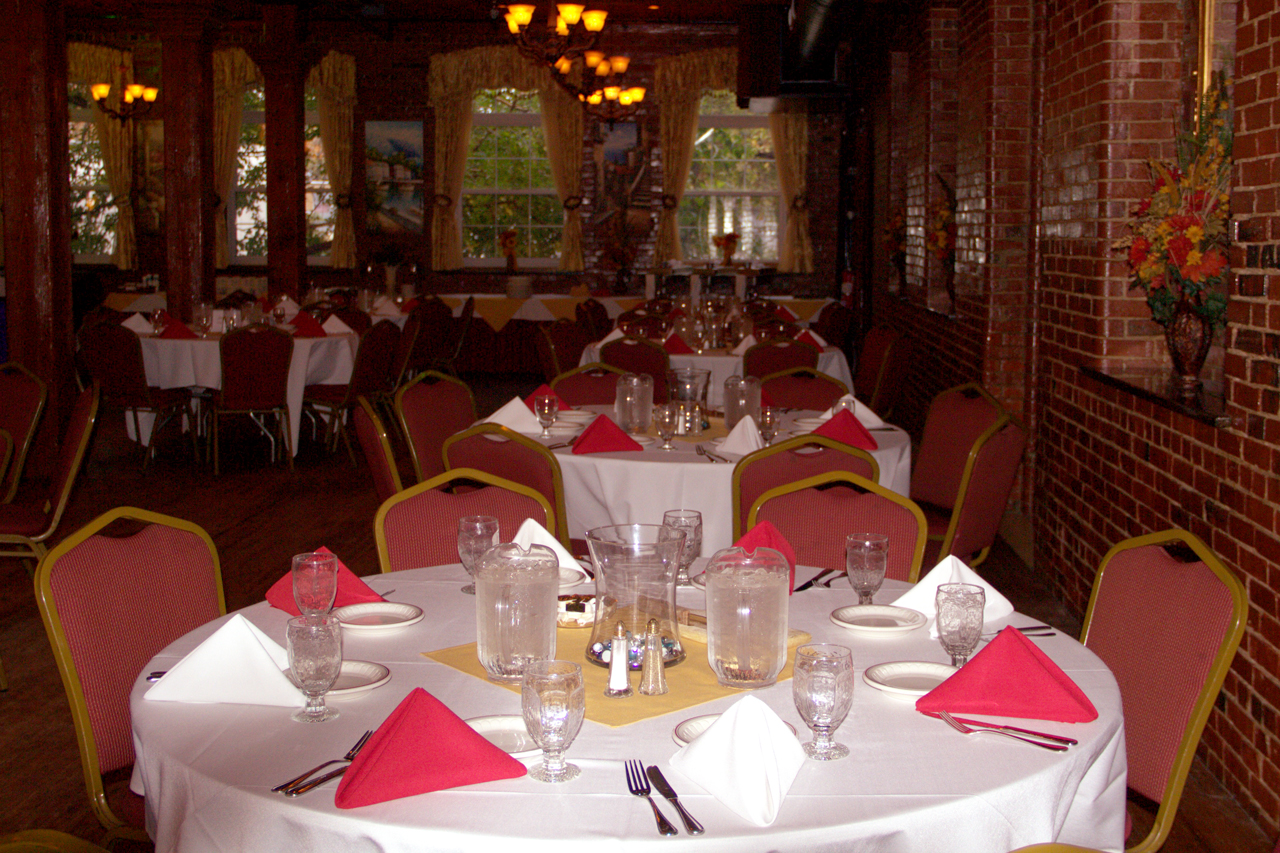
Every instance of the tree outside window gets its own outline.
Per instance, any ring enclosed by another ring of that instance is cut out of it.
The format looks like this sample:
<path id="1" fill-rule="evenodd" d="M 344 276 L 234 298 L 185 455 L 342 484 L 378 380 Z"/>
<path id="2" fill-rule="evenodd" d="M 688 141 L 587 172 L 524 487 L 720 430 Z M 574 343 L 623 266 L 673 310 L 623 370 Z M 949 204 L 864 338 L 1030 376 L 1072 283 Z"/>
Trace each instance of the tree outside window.
<path id="1" fill-rule="evenodd" d="M 107 261 L 115 250 L 118 208 L 107 183 L 105 166 L 95 124 L 94 108 L 87 86 L 80 84 L 70 84 L 68 89 L 69 103 L 68 139 L 71 231 L 71 253 L 78 261 Z"/>

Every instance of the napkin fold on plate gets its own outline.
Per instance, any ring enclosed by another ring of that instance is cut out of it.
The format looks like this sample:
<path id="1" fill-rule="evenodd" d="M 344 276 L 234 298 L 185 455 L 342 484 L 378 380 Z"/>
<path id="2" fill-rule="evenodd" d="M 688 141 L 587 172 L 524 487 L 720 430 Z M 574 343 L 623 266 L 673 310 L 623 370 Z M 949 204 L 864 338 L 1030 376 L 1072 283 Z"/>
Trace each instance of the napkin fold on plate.
<path id="1" fill-rule="evenodd" d="M 1078 685 L 1032 641 L 1016 628 L 1007 625 L 989 644 L 970 659 L 968 663 L 940 685 L 917 700 L 916 709 L 924 713 L 935 714 L 940 711 L 1047 720 L 1072 723 L 1093 721 L 1099 717 L 1095 707 Z"/>
<path id="2" fill-rule="evenodd" d="M 567 571 L 584 579 L 588 577 L 587 573 L 578 562 L 544 526 L 532 518 L 528 518 L 521 525 L 512 541 L 526 551 L 534 544 L 543 545 L 555 553 L 559 562 L 562 583 L 569 582 L 575 579 L 566 575 Z"/>
<path id="3" fill-rule="evenodd" d="M 382 601 L 386 600 L 373 590 L 359 577 L 349 570 L 341 560 L 335 557 L 337 564 L 337 591 L 334 603 L 335 608 L 355 604 Z M 291 570 L 273 584 L 266 594 L 266 599 L 269 604 L 294 616 L 301 615 L 293 596 L 292 575 Z M 333 554 L 326 546 L 315 549 L 316 553 Z"/>
<path id="4" fill-rule="evenodd" d="M 868 407 L 851 394 L 846 394 L 837 401 L 836 405 L 822 413 L 820 417 L 830 419 L 835 412 L 836 407 L 852 408 L 854 415 L 861 424 L 869 429 L 886 426 L 885 422 Z"/>
<path id="5" fill-rule="evenodd" d="M 341 808 L 355 808 L 455 787 L 523 776 L 527 772 L 525 766 L 476 732 L 435 697 L 419 687 L 414 688 L 378 728 L 345 772 L 335 794 L 335 805 Z"/>
<path id="6" fill-rule="evenodd" d="M 863 424 L 847 409 L 841 411 L 821 425 L 812 430 L 811 434 L 826 437 L 864 450 L 871 451 L 878 449 L 878 443 Z"/>
<path id="7" fill-rule="evenodd" d="M 601 415 L 596 417 L 583 431 L 573 443 L 572 453 L 577 454 L 629 451 L 642 451 L 643 447 L 629 436 L 606 415 Z"/>
<path id="8" fill-rule="evenodd" d="M 304 696 L 284 672 L 288 667 L 288 652 L 241 615 L 235 614 L 213 634 L 169 669 L 144 695 L 145 699 L 193 703 L 214 703 L 301 707 L 304 703 Z"/>
<path id="9" fill-rule="evenodd" d="M 293 334 L 295 338 L 313 338 L 326 337 L 327 333 L 321 324 L 306 311 L 299 311 L 292 321 L 295 330 Z"/>
<path id="10" fill-rule="evenodd" d="M 784 799 L 806 758 L 797 738 L 773 710 L 758 698 L 748 695 L 737 701 L 699 736 L 676 752 L 671 761 L 671 766 L 714 797 L 736 814 L 756 826 L 769 826 L 774 822 Z"/>
<path id="11" fill-rule="evenodd" d="M 753 417 L 749 415 L 744 415 L 725 438 L 718 448 L 719 452 L 744 456 L 761 449 L 765 446 Z"/>
<path id="12" fill-rule="evenodd" d="M 695 351 L 691 348 L 679 334 L 673 332 L 663 341 L 663 347 L 669 355 L 681 355 L 694 354 Z"/>
<path id="13" fill-rule="evenodd" d="M 353 333 L 353 329 L 340 318 L 336 315 L 331 315 L 322 323 L 322 328 L 327 335 L 348 334 Z"/>
<path id="14" fill-rule="evenodd" d="M 614 328 L 602 339 L 598 342 L 597 347 L 601 346 L 606 343 L 622 338 L 626 336 L 622 329 L 618 328 Z"/>
<path id="15" fill-rule="evenodd" d="M 386 317 L 395 317 L 399 316 L 403 313 L 399 305 L 391 298 L 383 294 L 381 294 L 375 298 L 372 308 L 371 314 Z"/>
<path id="16" fill-rule="evenodd" d="M 985 590 L 984 624 L 1001 620 L 1011 615 L 1014 611 L 1013 605 L 1004 596 L 959 559 L 950 555 L 941 561 L 893 604 L 897 606 L 908 608 L 924 614 L 930 620 L 931 636 L 937 637 L 936 616 L 936 593 L 938 586 L 947 583 L 965 583 L 977 585 Z"/>
<path id="17" fill-rule="evenodd" d="M 121 323 L 121 325 L 140 335 L 149 335 L 153 333 L 153 328 L 148 318 L 139 313 L 130 313 Z"/>
<path id="18" fill-rule="evenodd" d="M 524 400 L 517 395 L 482 422 L 489 423 L 495 423 L 523 434 L 541 434 L 542 428 L 538 420 Z"/>
<path id="19" fill-rule="evenodd" d="M 807 343 L 815 347 L 820 351 L 824 350 L 827 345 L 826 341 L 814 331 L 806 329 L 796 336 L 796 340 L 800 342 Z"/>
<path id="20" fill-rule="evenodd" d="M 298 303 L 290 297 L 286 295 L 280 298 L 276 304 L 283 304 L 285 309 L 285 323 L 292 322 L 293 318 L 299 313 L 301 309 Z M 269 314 L 271 310 L 271 306 L 267 306 L 264 310 Z"/>
<path id="21" fill-rule="evenodd" d="M 742 548 L 744 552 L 752 553 L 761 547 L 771 548 L 781 553 L 788 563 L 790 572 L 789 591 L 794 593 L 796 558 L 794 550 L 786 539 L 770 521 L 760 521 L 735 542 L 733 546 Z"/>
<path id="22" fill-rule="evenodd" d="M 539 396 L 547 395 L 554 396 L 557 401 L 557 411 L 571 409 L 572 407 L 551 388 L 548 384 L 544 383 L 528 396 L 524 398 L 524 402 L 531 412 L 534 411 L 534 401 Z"/>
<path id="23" fill-rule="evenodd" d="M 753 334 L 748 334 L 738 345 L 731 350 L 731 354 L 737 356 L 741 357 L 750 347 L 755 345 L 758 341 Z"/>
<path id="24" fill-rule="evenodd" d="M 198 338 L 198 335 L 193 332 L 183 323 L 174 319 L 170 319 L 158 337 L 168 339 L 189 340 Z"/>

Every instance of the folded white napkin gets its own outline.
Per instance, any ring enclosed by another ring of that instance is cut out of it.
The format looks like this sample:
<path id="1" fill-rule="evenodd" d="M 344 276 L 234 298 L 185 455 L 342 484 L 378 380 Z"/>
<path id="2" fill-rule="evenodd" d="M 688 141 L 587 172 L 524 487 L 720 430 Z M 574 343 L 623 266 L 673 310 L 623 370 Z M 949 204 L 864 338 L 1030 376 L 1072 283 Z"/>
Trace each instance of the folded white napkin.
<path id="1" fill-rule="evenodd" d="M 525 402 L 518 395 L 482 422 L 499 424 L 520 433 L 531 434 L 540 434 L 542 430 L 541 424 Z"/>
<path id="2" fill-rule="evenodd" d="M 852 404 L 852 412 L 859 422 L 868 429 L 887 425 L 884 421 L 863 403 L 850 394 L 845 394 L 832 408 L 827 410 L 820 415 L 824 420 L 833 417 L 836 407 L 843 403 L 847 407 Z"/>
<path id="3" fill-rule="evenodd" d="M 332 315 L 323 322 L 322 327 L 328 335 L 353 333 L 353 329 L 336 315 Z"/>
<path id="4" fill-rule="evenodd" d="M 625 333 L 619 328 L 615 328 L 595 345 L 598 347 L 606 343 L 625 337 Z"/>
<path id="5" fill-rule="evenodd" d="M 395 301 L 384 294 L 379 294 L 374 301 L 371 314 L 383 316 L 398 316 L 403 313 Z"/>
<path id="6" fill-rule="evenodd" d="M 752 416 L 747 415 L 742 417 L 718 448 L 719 452 L 745 456 L 764 447 L 764 443 L 760 435 L 759 430 Z"/>
<path id="7" fill-rule="evenodd" d="M 756 697 L 748 695 L 740 699 L 699 736 L 677 752 L 671 760 L 672 766 L 741 817 L 757 826 L 768 826 L 776 819 L 782 801 L 806 759 L 798 740 L 773 710 Z"/>
<path id="8" fill-rule="evenodd" d="M 1014 607 L 1004 596 L 959 559 L 949 555 L 939 563 L 912 588 L 893 603 L 897 606 L 913 609 L 929 617 L 931 636 L 937 637 L 936 616 L 936 591 L 940 585 L 948 583 L 967 583 L 982 587 L 985 591 L 984 625 L 1008 618 L 1014 611 Z"/>
<path id="9" fill-rule="evenodd" d="M 213 634 L 176 664 L 147 691 L 145 699 L 176 702 L 242 704 L 299 707 L 304 704 L 303 693 L 287 678 L 288 656 L 286 650 L 237 613 Z"/>
<path id="10" fill-rule="evenodd" d="M 747 335 L 731 352 L 732 355 L 738 356 L 742 356 L 750 347 L 755 345 L 757 341 L 754 335 Z"/>
<path id="11" fill-rule="evenodd" d="M 148 318 L 138 313 L 131 313 L 126 319 L 121 322 L 121 325 L 140 335 L 148 335 L 153 333 L 153 328 Z"/>
<path id="12" fill-rule="evenodd" d="M 587 573 L 578 562 L 545 527 L 530 517 L 522 523 L 512 542 L 527 551 L 533 544 L 544 545 L 554 552 L 558 558 L 562 583 L 576 580 L 573 575 L 587 578 Z"/>

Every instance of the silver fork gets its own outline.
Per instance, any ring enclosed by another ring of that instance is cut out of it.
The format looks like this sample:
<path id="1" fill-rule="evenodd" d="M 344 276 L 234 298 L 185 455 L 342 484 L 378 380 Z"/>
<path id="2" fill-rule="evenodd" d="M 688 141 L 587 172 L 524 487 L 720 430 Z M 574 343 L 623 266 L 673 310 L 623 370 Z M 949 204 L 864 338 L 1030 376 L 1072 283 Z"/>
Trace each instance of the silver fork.
<path id="1" fill-rule="evenodd" d="M 727 462 L 728 460 L 723 457 L 719 456 L 708 451 L 700 444 L 694 446 L 697 453 L 713 462 Z"/>
<path id="2" fill-rule="evenodd" d="M 1021 736 L 1005 731 L 993 729 L 975 729 L 961 723 L 945 711 L 940 711 L 937 716 L 960 733 L 967 735 L 989 733 L 1014 739 L 1054 751 L 1066 751 L 1069 747 L 1064 744 L 1051 744 Z"/>
<path id="3" fill-rule="evenodd" d="M 645 774 L 642 763 L 637 760 L 627 760 L 624 765 L 629 792 L 633 795 L 647 799 L 652 808 L 660 834 L 664 836 L 673 836 L 679 833 L 677 829 L 666 819 L 650 796 L 651 792 L 650 784 Z"/>
<path id="4" fill-rule="evenodd" d="M 292 779 L 273 788 L 272 792 L 281 792 L 300 784 L 317 772 L 327 766 L 344 761 L 349 762 L 354 759 L 372 734 L 372 730 L 367 730 L 346 754 L 341 758 L 325 762 Z"/>

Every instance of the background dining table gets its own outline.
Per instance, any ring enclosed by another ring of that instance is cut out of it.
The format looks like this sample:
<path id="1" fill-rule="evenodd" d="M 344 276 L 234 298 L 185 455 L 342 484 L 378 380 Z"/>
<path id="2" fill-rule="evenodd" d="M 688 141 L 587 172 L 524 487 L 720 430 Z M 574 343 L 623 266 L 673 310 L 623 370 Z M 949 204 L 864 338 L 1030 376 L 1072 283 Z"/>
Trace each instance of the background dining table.
<path id="1" fill-rule="evenodd" d="M 828 763 L 805 761 L 770 827 L 756 827 L 722 805 L 669 764 L 678 747 L 672 732 L 683 720 L 727 710 L 744 692 L 725 689 L 722 697 L 616 727 L 590 721 L 593 706 L 606 702 L 679 702 L 680 696 L 611 699 L 588 691 L 588 718 L 566 756 L 584 771 L 578 780 L 554 786 L 523 777 L 419 795 L 349 810 L 336 808 L 333 782 L 294 800 L 271 792 L 272 786 L 345 751 L 366 729 L 376 729 L 412 688 L 423 687 L 461 717 L 520 714 L 520 694 L 426 657 L 423 653 L 476 640 L 475 599 L 459 592 L 466 576 L 460 566 L 417 569 L 366 578 L 373 588 L 426 611 L 426 619 L 398 630 L 346 635 L 345 658 L 375 661 L 390 668 L 390 682 L 360 694 L 328 699 L 342 716 L 321 726 L 293 723 L 290 708 L 232 704 L 195 704 L 146 700 L 146 672 L 169 669 L 226 620 L 214 620 L 168 646 L 140 672 L 130 700 L 136 752 L 133 790 L 146 795 L 147 826 L 159 853 L 343 850 L 392 853 L 507 849 L 551 853 L 608 850 L 787 851 L 829 850 L 1000 853 L 1031 843 L 1055 840 L 1107 850 L 1120 850 L 1124 825 L 1126 762 L 1120 694 L 1112 674 L 1094 654 L 1063 633 L 1034 640 L 1084 691 L 1100 713 L 1094 722 L 1070 724 L 1023 720 L 1010 723 L 1074 737 L 1080 743 L 1059 754 L 1000 737 L 965 736 L 914 710 L 912 699 L 871 688 L 862 678 L 869 667 L 886 661 L 948 661 L 927 628 L 879 639 L 853 633 L 828 619 L 833 610 L 856 601 L 848 586 L 817 587 L 790 597 L 790 627 L 852 648 L 855 668 L 854 708 L 834 737 L 851 748 L 850 758 Z M 661 838 L 648 806 L 627 792 L 622 767 L 627 758 L 659 766 L 707 833 Z M 752 692 L 808 740 L 808 732 L 794 707 L 789 679 Z M 238 612 L 283 645 L 287 615 L 261 602 Z M 707 667 L 706 647 L 685 639 L 687 658 L 678 667 Z M 701 610 L 705 596 L 698 588 L 680 588 L 679 605 Z M 875 601 L 889 604 L 909 586 L 888 580 Z M 1005 621 L 1024 626 L 1032 621 L 1016 613 Z M 801 567 L 798 580 L 814 573 Z"/>

